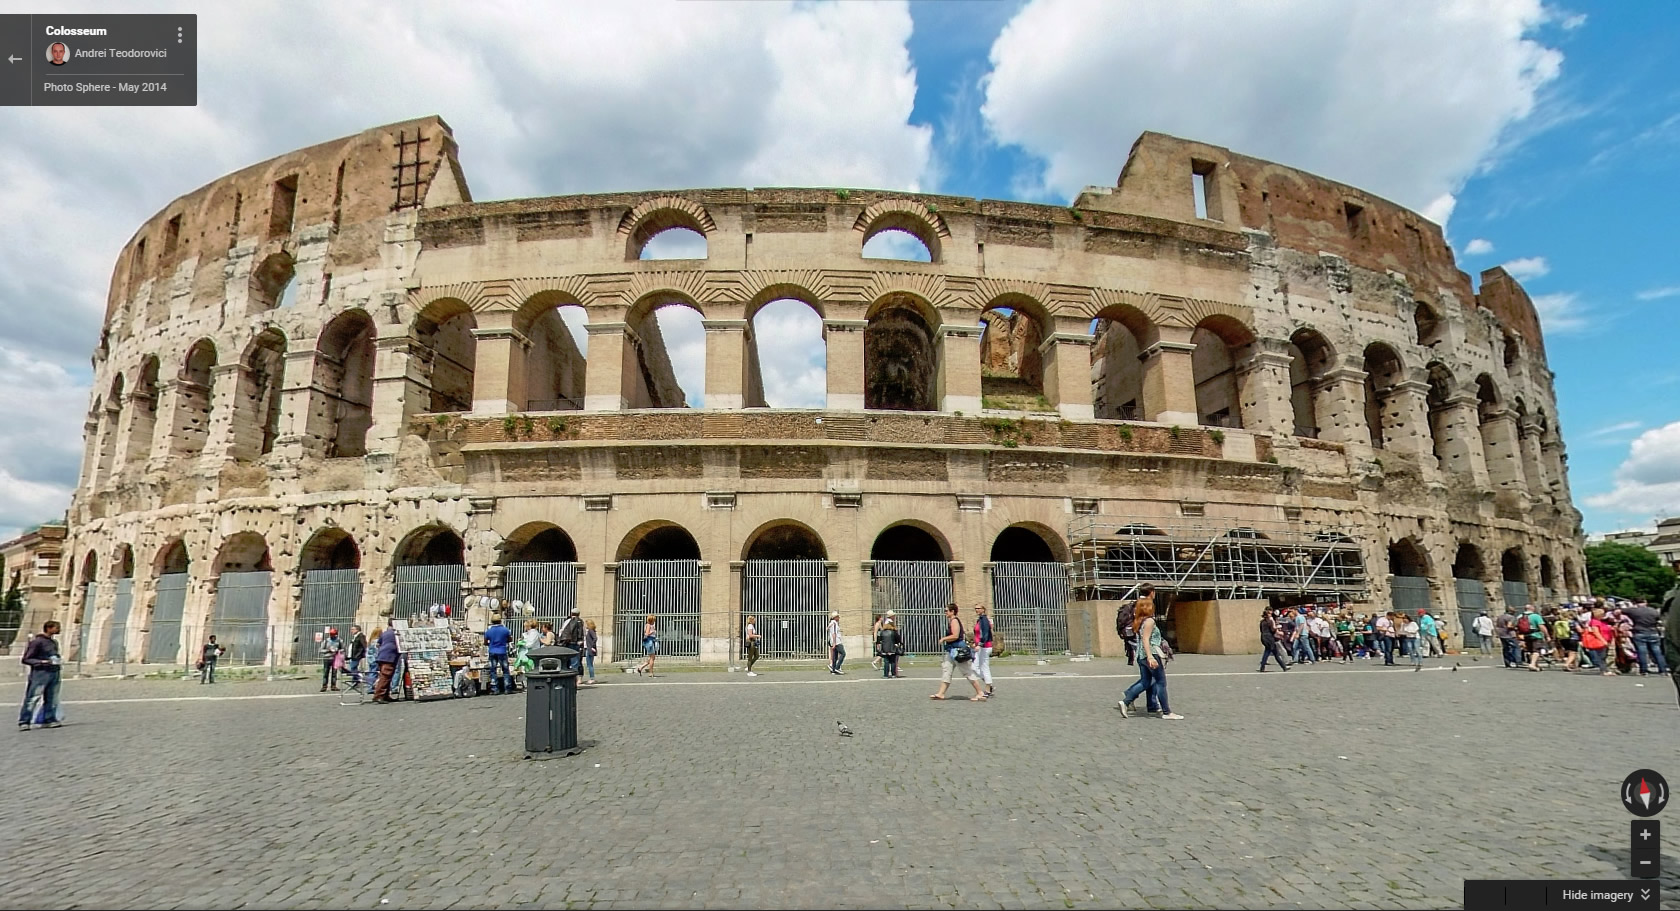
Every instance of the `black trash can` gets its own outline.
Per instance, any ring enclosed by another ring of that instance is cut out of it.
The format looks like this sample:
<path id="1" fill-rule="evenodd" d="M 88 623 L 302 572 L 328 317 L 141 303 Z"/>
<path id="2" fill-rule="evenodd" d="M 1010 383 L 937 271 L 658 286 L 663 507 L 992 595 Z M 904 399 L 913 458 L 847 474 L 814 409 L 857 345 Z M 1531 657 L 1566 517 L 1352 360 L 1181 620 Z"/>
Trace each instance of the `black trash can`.
<path id="1" fill-rule="evenodd" d="M 565 668 L 571 658 L 578 654 L 577 650 L 558 646 L 532 648 L 527 654 L 535 667 L 525 672 L 527 692 L 525 747 L 526 758 L 545 758 L 579 753 L 577 730 L 576 701 L 578 671 Z"/>

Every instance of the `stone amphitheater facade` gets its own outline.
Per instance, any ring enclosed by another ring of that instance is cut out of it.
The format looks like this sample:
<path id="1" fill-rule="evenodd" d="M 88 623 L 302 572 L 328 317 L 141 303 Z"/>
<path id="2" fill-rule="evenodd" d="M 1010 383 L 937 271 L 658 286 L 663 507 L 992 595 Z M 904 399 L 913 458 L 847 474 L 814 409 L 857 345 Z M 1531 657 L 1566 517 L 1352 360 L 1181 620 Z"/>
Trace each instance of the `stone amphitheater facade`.
<path id="1" fill-rule="evenodd" d="M 1469 578 L 1497 608 L 1510 579 L 1562 594 L 1584 590 L 1582 547 L 1539 322 L 1524 289 L 1497 267 L 1473 291 L 1435 223 L 1361 190 L 1209 145 L 1148 133 L 1133 146 L 1115 187 L 1089 188 L 1069 207 L 854 189 L 709 189 L 472 202 L 449 126 L 433 117 L 372 129 L 255 164 L 172 201 L 137 231 L 116 262 L 100 341 L 61 594 L 70 631 L 89 655 L 186 662 L 213 623 L 224 574 L 268 571 L 275 660 L 289 660 L 307 572 L 356 568 L 364 626 L 393 607 L 398 566 L 458 563 L 463 592 L 506 598 L 510 562 L 574 562 L 576 603 L 611 636 L 618 564 L 645 556 L 699 559 L 700 658 L 722 661 L 738 634 L 743 560 L 807 556 L 826 560 L 828 597 L 855 646 L 870 622 L 871 560 L 905 558 L 948 562 L 957 601 L 985 602 L 994 561 L 1070 558 L 1069 523 L 1081 515 L 1166 527 L 1186 515 L 1214 525 L 1351 529 L 1366 565 L 1370 606 L 1390 604 L 1393 576 L 1421 577 L 1447 615 Z M 767 408 L 758 362 L 754 315 L 777 300 L 800 300 L 820 315 L 826 360 L 826 408 Z M 674 304 L 701 314 L 706 358 L 704 408 L 685 408 L 652 311 Z M 642 260 L 649 238 L 674 227 L 704 235 L 705 259 Z M 929 262 L 864 258 L 863 244 L 889 229 L 915 236 Z M 172 644 L 158 648 L 160 579 L 185 588 Z M 588 345 L 578 345 L 557 314 L 580 306 Z"/>

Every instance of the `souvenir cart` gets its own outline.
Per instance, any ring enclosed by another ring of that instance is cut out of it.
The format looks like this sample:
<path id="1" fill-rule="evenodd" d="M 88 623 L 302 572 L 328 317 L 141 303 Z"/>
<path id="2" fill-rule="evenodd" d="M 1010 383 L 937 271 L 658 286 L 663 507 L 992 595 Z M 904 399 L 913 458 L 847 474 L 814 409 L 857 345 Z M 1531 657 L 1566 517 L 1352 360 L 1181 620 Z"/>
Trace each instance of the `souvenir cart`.
<path id="1" fill-rule="evenodd" d="M 405 671 L 404 689 L 407 698 L 418 700 L 453 695 L 453 681 L 449 660 L 453 645 L 448 621 L 440 620 L 425 626 L 410 625 L 404 621 L 395 621 L 394 628 Z"/>

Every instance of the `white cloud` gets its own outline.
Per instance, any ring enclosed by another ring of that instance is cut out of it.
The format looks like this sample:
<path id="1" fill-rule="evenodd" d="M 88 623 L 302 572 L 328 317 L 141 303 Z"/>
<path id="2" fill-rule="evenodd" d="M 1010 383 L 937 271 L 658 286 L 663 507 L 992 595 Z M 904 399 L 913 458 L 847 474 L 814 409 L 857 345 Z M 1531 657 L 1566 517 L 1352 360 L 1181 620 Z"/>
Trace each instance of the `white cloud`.
<path id="1" fill-rule="evenodd" d="M 1450 193 L 1443 193 L 1426 205 L 1419 213 L 1425 218 L 1444 227 L 1448 222 L 1452 213 L 1456 207 L 1456 197 Z"/>
<path id="2" fill-rule="evenodd" d="M 1543 257 L 1528 257 L 1511 260 L 1502 264 L 1503 269 L 1514 278 L 1523 281 L 1542 277 L 1548 274 L 1550 270 L 1547 260 Z"/>
<path id="3" fill-rule="evenodd" d="M 1548 16 L 1538 0 L 1384 5 L 1305 0 L 1252 4 L 1200 2 L 1125 4 L 1088 0 L 1031 0 L 993 43 L 983 112 L 994 137 L 1044 159 L 1039 191 L 1069 199 L 1087 184 L 1112 184 L 1135 137 L 1147 129 L 1210 142 L 1353 184 L 1421 211 L 1457 190 L 1494 149 L 1502 132 L 1532 112 L 1538 90 L 1558 75 L 1563 55 L 1528 37 Z"/>
<path id="4" fill-rule="evenodd" d="M 1571 291 L 1533 296 L 1531 299 L 1546 333 L 1569 333 L 1585 328 L 1587 321 L 1583 308 L 1579 306 L 1578 295 Z"/>
<path id="5" fill-rule="evenodd" d="M 82 450 L 82 426 L 88 407 L 85 377 L 76 377 L 61 366 L 0 342 L 0 388 L 14 392 L 0 400 L 0 419 L 5 429 L 0 435 L 0 540 L 19 529 L 63 514 L 79 473 Z"/>
<path id="6" fill-rule="evenodd" d="M 1642 423 L 1638 421 L 1624 421 L 1598 428 L 1586 434 L 1587 438 L 1599 438 L 1617 435 L 1643 427 Z"/>
<path id="7" fill-rule="evenodd" d="M 654 314 L 676 379 L 683 392 L 688 406 L 692 408 L 705 408 L 705 381 L 706 341 L 701 314 L 685 306 L 671 305 L 656 310 Z"/>
<path id="8" fill-rule="evenodd" d="M 1564 15 L 1559 21 L 1559 25 L 1566 31 L 1572 31 L 1586 24 L 1588 20 L 1588 15 L 1584 13 Z"/>
<path id="9" fill-rule="evenodd" d="M 762 384 L 769 407 L 801 408 L 823 408 L 826 401 L 826 351 L 821 318 L 809 307 L 800 301 L 773 301 L 762 308 L 754 317 L 753 330 L 759 355 Z"/>
<path id="10" fill-rule="evenodd" d="M 931 261 L 931 253 L 921 240 L 908 232 L 896 229 L 888 229 L 875 234 L 862 247 L 862 257 L 872 259 L 892 259 L 925 262 Z"/>
<path id="11" fill-rule="evenodd" d="M 1666 286 L 1643 290 L 1635 294 L 1636 299 L 1643 301 L 1657 300 L 1680 296 L 1680 286 Z"/>
<path id="12" fill-rule="evenodd" d="M 1646 431 L 1632 442 L 1628 456 L 1615 472 L 1614 486 L 1610 492 L 1587 497 L 1585 502 L 1592 507 L 1626 516 L 1669 515 L 1680 514 L 1680 420 L 1661 427 Z"/>
<path id="13" fill-rule="evenodd" d="M 654 235 L 643 247 L 640 258 L 646 260 L 679 259 L 706 259 L 708 249 L 705 236 L 696 231 L 684 228 L 671 228 Z"/>
<path id="14" fill-rule="evenodd" d="M 1464 251 L 1466 255 L 1476 256 L 1489 254 L 1493 252 L 1494 246 L 1490 241 L 1480 238 L 1474 238 L 1466 246 Z"/>

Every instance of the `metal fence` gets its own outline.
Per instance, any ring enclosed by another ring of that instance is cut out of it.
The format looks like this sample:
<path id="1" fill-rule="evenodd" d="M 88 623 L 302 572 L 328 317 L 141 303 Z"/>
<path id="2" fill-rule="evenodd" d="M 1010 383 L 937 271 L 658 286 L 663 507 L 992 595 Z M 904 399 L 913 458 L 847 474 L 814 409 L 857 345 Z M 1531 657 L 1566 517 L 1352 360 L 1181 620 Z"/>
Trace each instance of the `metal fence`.
<path id="1" fill-rule="evenodd" d="M 301 665 L 319 657 L 319 642 L 324 641 L 326 629 L 336 629 L 347 647 L 349 642 L 349 626 L 355 623 L 361 600 L 362 584 L 359 569 L 339 569 L 335 570 L 311 570 L 303 573 L 298 621 L 294 633 L 295 643 L 293 661 Z"/>
<path id="2" fill-rule="evenodd" d="M 747 614 L 755 617 L 757 630 L 761 637 L 760 657 L 782 659 L 826 657 L 828 653 L 827 628 L 829 609 L 826 564 L 821 560 L 747 560 L 743 568 L 740 628 L 734 633 L 740 639 L 739 656 L 745 658 L 744 625 Z"/>
<path id="3" fill-rule="evenodd" d="M 1455 598 L 1461 631 L 1466 637 L 1467 642 L 1473 622 L 1488 605 L 1485 585 L 1479 580 L 1455 578 L 1454 583 Z"/>
<path id="4" fill-rule="evenodd" d="M 908 652 L 937 654 L 942 650 L 938 641 L 946 635 L 945 607 L 952 602 L 953 590 L 949 564 L 938 561 L 876 560 L 873 564 L 871 594 L 873 616 L 881 616 L 889 610 L 894 610 Z"/>
<path id="5" fill-rule="evenodd" d="M 1524 582 L 1516 581 L 1502 581 L 1501 586 L 1504 604 L 1521 608 L 1531 603 L 1528 584 Z"/>
<path id="6" fill-rule="evenodd" d="M 1017 653 L 1058 654 L 1069 649 L 1067 605 L 1069 589 L 1070 566 L 1059 563 L 1025 562 L 996 562 L 992 569 L 992 619 L 1004 650 Z"/>
<path id="7" fill-rule="evenodd" d="M 145 653 L 145 661 L 155 663 L 172 663 L 177 661 L 180 653 L 182 621 L 190 577 L 185 573 L 160 574 L 155 585 L 155 600 L 149 624 L 149 637 Z"/>
<path id="8" fill-rule="evenodd" d="M 1392 609 L 1397 612 L 1416 616 L 1418 611 L 1433 609 L 1430 581 L 1427 577 L 1395 575 L 1390 577 L 1390 586 Z"/>
<path id="9" fill-rule="evenodd" d="M 614 622 L 613 659 L 619 661 L 638 659 L 642 656 L 641 643 L 646 616 L 655 614 L 660 656 L 699 658 L 701 607 L 701 584 L 699 562 L 695 560 L 626 560 L 618 562 Z"/>
<path id="10" fill-rule="evenodd" d="M 113 610 L 102 646 L 102 661 L 112 663 L 127 662 L 127 640 L 132 604 L 133 582 L 132 577 L 114 580 Z"/>
<path id="11" fill-rule="evenodd" d="M 95 657 L 89 654 L 90 632 L 94 619 L 99 587 L 97 582 L 90 581 L 85 584 L 80 621 L 78 625 L 76 659 L 79 665 L 84 662 L 92 662 Z"/>
<path id="12" fill-rule="evenodd" d="M 226 652 L 222 660 L 227 665 L 255 665 L 265 663 L 270 642 L 269 604 L 272 587 L 271 572 L 223 572 L 218 578 L 213 618 L 210 633 L 218 636 L 218 643 Z"/>
<path id="13" fill-rule="evenodd" d="M 514 563 L 507 565 L 503 578 L 503 596 L 511 602 L 516 600 L 528 605 L 527 611 L 508 621 L 531 619 L 553 623 L 557 631 L 561 623 L 577 604 L 576 586 L 578 564 L 571 562 L 545 562 L 541 563 Z"/>
<path id="14" fill-rule="evenodd" d="M 467 579 L 466 567 L 461 564 L 442 564 L 444 565 L 401 566 L 395 567 L 395 591 L 393 617 L 406 619 L 414 615 L 428 615 L 431 604 L 446 604 L 459 609 L 464 601 L 463 586 Z"/>

